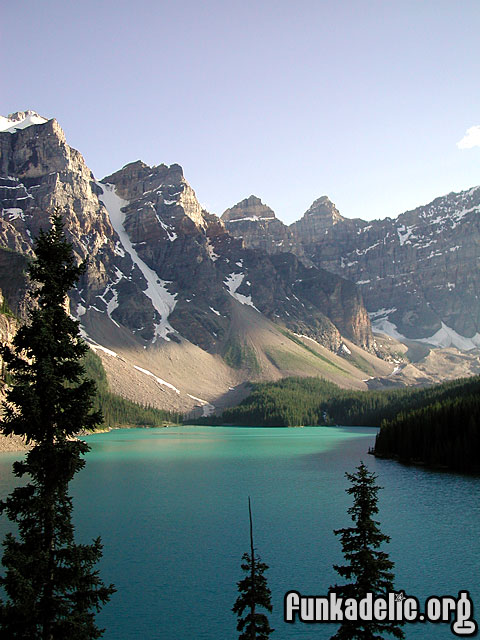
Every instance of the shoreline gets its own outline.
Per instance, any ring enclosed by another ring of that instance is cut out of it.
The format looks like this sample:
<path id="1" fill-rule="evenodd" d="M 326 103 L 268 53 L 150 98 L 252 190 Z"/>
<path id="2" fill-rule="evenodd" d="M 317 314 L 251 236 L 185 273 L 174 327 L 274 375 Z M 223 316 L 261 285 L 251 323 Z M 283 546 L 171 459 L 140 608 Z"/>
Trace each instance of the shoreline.
<path id="1" fill-rule="evenodd" d="M 33 445 L 27 445 L 22 437 L 14 434 L 7 436 L 0 433 L 0 454 L 5 453 L 26 452 L 31 449 Z M 110 427 L 105 427 L 91 431 L 80 430 L 75 437 L 84 437 L 100 433 L 107 433 L 113 430 L 141 428 L 149 429 L 152 428 L 167 428 L 171 426 L 177 426 L 172 424 L 163 424 L 161 425 L 149 426 L 143 425 L 126 425 Z"/>

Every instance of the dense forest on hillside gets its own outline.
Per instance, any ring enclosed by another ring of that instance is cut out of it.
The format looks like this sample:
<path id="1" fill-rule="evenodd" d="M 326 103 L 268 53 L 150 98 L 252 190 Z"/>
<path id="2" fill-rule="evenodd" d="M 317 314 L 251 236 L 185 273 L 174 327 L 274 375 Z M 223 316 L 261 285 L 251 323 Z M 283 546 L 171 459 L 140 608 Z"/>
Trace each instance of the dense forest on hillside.
<path id="1" fill-rule="evenodd" d="M 97 387 L 97 391 L 94 408 L 102 411 L 104 418 L 104 427 L 124 426 L 146 426 L 151 427 L 160 426 L 166 423 L 177 422 L 181 419 L 181 415 L 151 407 L 146 407 L 133 402 L 115 394 L 110 391 L 105 371 L 100 358 L 90 349 L 84 360 L 86 371 L 86 376 L 95 380 Z"/>
<path id="2" fill-rule="evenodd" d="M 270 426 L 326 425 L 337 424 L 363 426 L 380 426 L 383 420 L 392 420 L 400 414 L 405 415 L 409 412 L 433 405 L 443 405 L 457 399 L 480 393 L 480 376 L 450 382 L 425 388 L 403 388 L 399 389 L 359 391 L 341 389 L 337 385 L 320 378 L 286 378 L 278 382 L 260 383 L 252 385 L 252 393 L 236 407 L 225 410 L 215 423 L 224 424 Z M 201 421 L 212 424 L 212 417 Z"/>
<path id="3" fill-rule="evenodd" d="M 375 443 L 375 455 L 398 459 L 403 462 L 414 463 L 466 472 L 480 472 L 480 399 L 479 388 L 466 384 L 463 388 L 457 389 L 455 396 L 412 411 L 401 411 L 395 418 L 383 421 Z"/>

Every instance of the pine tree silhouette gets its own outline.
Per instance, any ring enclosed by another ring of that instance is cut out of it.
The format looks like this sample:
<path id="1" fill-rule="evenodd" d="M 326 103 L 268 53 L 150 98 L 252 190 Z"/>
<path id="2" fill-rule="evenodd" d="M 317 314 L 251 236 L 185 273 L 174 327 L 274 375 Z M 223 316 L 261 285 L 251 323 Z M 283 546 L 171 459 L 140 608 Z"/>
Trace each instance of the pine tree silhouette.
<path id="1" fill-rule="evenodd" d="M 344 598 L 354 598 L 358 601 L 363 598 L 370 592 L 377 596 L 394 591 L 393 581 L 394 577 L 392 570 L 394 565 L 386 552 L 378 550 L 382 543 L 388 543 L 391 538 L 381 532 L 378 522 L 371 517 L 378 512 L 378 499 L 377 494 L 380 488 L 376 483 L 377 476 L 369 471 L 362 461 L 355 474 L 345 473 L 352 486 L 346 489 L 347 494 L 353 495 L 354 505 L 347 510 L 356 526 L 333 531 L 340 537 L 343 553 L 347 564 L 333 566 L 340 576 L 350 581 L 343 585 L 332 586 L 329 590 Z M 399 638 L 405 638 L 400 622 L 354 621 L 344 620 L 337 632 L 330 640 L 384 640 L 386 634 Z"/>
<path id="2" fill-rule="evenodd" d="M 237 583 L 239 595 L 232 609 L 238 618 L 237 630 L 240 631 L 239 640 L 267 640 L 275 629 L 271 629 L 267 615 L 257 611 L 257 607 L 261 607 L 268 612 L 272 612 L 271 597 L 271 592 L 267 585 L 267 581 L 264 574 L 268 567 L 255 552 L 253 538 L 253 524 L 250 498 L 248 498 L 250 530 L 250 553 L 243 553 L 241 569 L 246 572 L 246 576 Z"/>
<path id="3" fill-rule="evenodd" d="M 4 542 L 3 564 L 6 572 L 0 578 L 6 599 L 0 602 L 0 629 L 4 638 L 28 640 L 87 640 L 100 637 L 102 632 L 95 624 L 95 614 L 116 589 L 112 586 L 105 586 L 94 567 L 103 553 L 99 537 L 91 545 L 75 544 L 72 520 L 72 500 L 68 492 L 69 482 L 85 464 L 83 457 L 89 445 L 73 437 L 80 429 L 90 429 L 102 422 L 101 413 L 92 411 L 94 382 L 84 379 L 84 369 L 81 360 L 89 348 L 80 338 L 78 324 L 66 311 L 67 292 L 72 288 L 85 268 L 85 263 L 76 265 L 71 244 L 65 238 L 61 216 L 55 213 L 51 218 L 52 228 L 47 232 L 41 231 L 35 243 L 36 258 L 29 268 L 30 279 L 37 285 L 31 294 L 36 303 L 29 309 L 29 322 L 19 329 L 13 341 L 13 348 L 3 346 L 1 351 L 13 384 L 7 391 L 1 428 L 3 433 L 20 435 L 34 445 L 24 460 L 13 463 L 13 471 L 18 478 L 29 477 L 28 483 L 15 489 L 0 505 L 1 512 L 18 525 L 18 537 L 8 533 Z"/>

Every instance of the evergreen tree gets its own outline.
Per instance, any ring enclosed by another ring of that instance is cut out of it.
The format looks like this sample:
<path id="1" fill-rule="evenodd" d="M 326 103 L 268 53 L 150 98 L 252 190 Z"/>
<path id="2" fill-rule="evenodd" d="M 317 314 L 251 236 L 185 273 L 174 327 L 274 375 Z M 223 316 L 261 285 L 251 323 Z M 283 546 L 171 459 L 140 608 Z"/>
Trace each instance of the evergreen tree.
<path id="1" fill-rule="evenodd" d="M 346 489 L 347 493 L 353 496 L 354 504 L 347 510 L 356 526 L 333 531 L 340 538 L 347 565 L 333 565 L 339 576 L 351 581 L 344 585 L 331 587 L 330 591 L 344 598 L 354 598 L 358 601 L 370 593 L 379 596 L 394 591 L 393 581 L 394 577 L 392 570 L 394 566 L 387 553 L 377 549 L 384 543 L 388 543 L 390 538 L 379 530 L 379 522 L 371 517 L 379 511 L 377 505 L 378 499 L 377 494 L 380 488 L 375 483 L 377 476 L 369 471 L 362 461 L 355 474 L 345 473 L 352 486 Z M 383 640 L 385 634 L 400 638 L 405 638 L 400 623 L 385 621 L 353 621 L 345 620 L 331 640 Z"/>
<path id="2" fill-rule="evenodd" d="M 52 227 L 49 232 L 41 232 L 35 243 L 36 258 L 29 267 L 29 277 L 37 285 L 31 294 L 35 302 L 29 311 L 29 322 L 18 330 L 11 348 L 3 346 L 1 352 L 13 381 L 7 392 L 0 426 L 3 433 L 23 436 L 33 446 L 24 460 L 13 463 L 13 471 L 18 478 L 29 476 L 29 483 L 15 489 L 0 505 L 0 511 L 18 526 L 18 538 L 11 534 L 5 538 L 3 561 L 5 572 L 0 579 L 6 598 L 0 602 L 0 628 L 3 637 L 26 640 L 87 640 L 100 637 L 102 632 L 95 624 L 94 615 L 116 589 L 105 586 L 94 568 L 103 553 L 99 537 L 90 545 L 75 544 L 71 498 L 68 493 L 69 482 L 85 463 L 83 457 L 90 447 L 73 436 L 82 428 L 91 429 L 101 422 L 101 413 L 92 411 L 94 383 L 84 379 L 82 360 L 88 348 L 79 336 L 78 325 L 66 312 L 67 292 L 75 285 L 86 264 L 76 265 L 71 244 L 66 241 L 61 217 L 56 213 L 51 218 Z"/>
<path id="3" fill-rule="evenodd" d="M 269 612 L 272 612 L 271 595 L 264 573 L 268 567 L 255 552 L 253 540 L 253 529 L 250 497 L 248 501 L 249 509 L 250 533 L 250 553 L 243 553 L 241 569 L 246 572 L 246 576 L 237 583 L 239 595 L 232 609 L 238 618 L 237 630 L 240 631 L 239 640 L 267 640 L 273 631 L 265 614 L 257 611 L 257 607 L 261 607 Z M 244 616 L 245 610 L 249 611 Z"/>

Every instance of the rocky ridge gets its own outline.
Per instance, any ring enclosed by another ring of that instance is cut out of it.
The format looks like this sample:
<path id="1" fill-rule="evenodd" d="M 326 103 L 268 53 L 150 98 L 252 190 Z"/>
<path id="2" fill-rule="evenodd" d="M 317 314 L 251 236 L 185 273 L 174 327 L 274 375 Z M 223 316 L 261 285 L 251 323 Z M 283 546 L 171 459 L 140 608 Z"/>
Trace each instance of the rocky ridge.
<path id="1" fill-rule="evenodd" d="M 321 235 L 300 238 L 305 252 L 314 263 L 354 281 L 360 288 L 375 327 L 386 331 L 396 337 L 425 340 L 446 348 L 451 345 L 467 349 L 480 345 L 480 311 L 478 265 L 480 254 L 480 188 L 476 187 L 467 191 L 438 198 L 431 203 L 400 215 L 395 219 L 387 219 L 369 222 L 354 220 L 334 224 Z"/>
<path id="2" fill-rule="evenodd" d="M 452 193 L 436 199 L 431 203 L 400 215 L 396 219 L 387 218 L 370 222 L 342 217 L 333 203 L 324 196 L 316 201 L 301 219 L 288 227 L 295 239 L 290 250 L 308 263 L 318 266 L 354 282 L 360 289 L 375 330 L 382 331 L 396 338 L 420 340 L 442 347 L 452 346 L 465 350 L 480 346 L 480 282 L 477 265 L 480 258 L 480 186 L 460 193 Z M 278 253 L 279 248 L 260 239 L 266 231 L 258 223 L 255 229 L 252 225 L 243 239 L 246 245 L 263 243 L 267 250 Z M 224 220 L 229 232 L 237 237 L 241 237 L 237 227 Z"/>
<path id="3" fill-rule="evenodd" d="M 165 300 L 170 296 L 169 322 L 179 335 L 207 350 L 221 352 L 229 331 L 232 299 L 256 309 L 275 322 L 279 321 L 293 331 L 311 336 L 334 351 L 340 349 L 343 335 L 364 347 L 371 348 L 372 342 L 369 324 L 361 298 L 355 288 L 342 278 L 336 278 L 315 267 L 306 268 L 292 253 L 282 260 L 256 248 L 247 249 L 227 232 L 222 221 L 201 208 L 179 165 L 152 167 L 136 162 L 105 178 L 103 184 L 114 185 L 116 193 L 122 197 L 123 226 L 138 258 L 157 274 L 165 287 Z M 265 214 L 265 206 L 251 201 L 251 205 L 261 209 Z M 174 333 L 162 336 L 170 339 Z"/>

